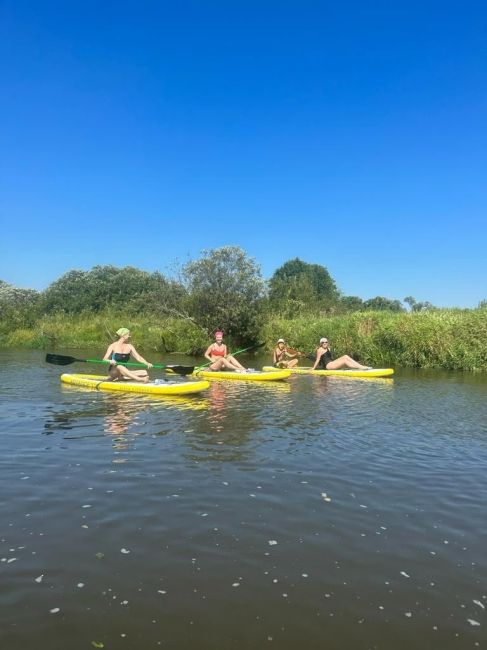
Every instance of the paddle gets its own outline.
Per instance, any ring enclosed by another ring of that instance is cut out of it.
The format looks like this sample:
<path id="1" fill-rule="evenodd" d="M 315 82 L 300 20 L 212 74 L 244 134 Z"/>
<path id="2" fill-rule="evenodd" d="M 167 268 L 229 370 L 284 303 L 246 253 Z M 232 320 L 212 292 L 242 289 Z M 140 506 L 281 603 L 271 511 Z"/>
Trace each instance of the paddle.
<path id="1" fill-rule="evenodd" d="M 314 361 L 316 359 L 316 355 L 311 354 L 307 354 L 305 353 L 290 347 L 287 347 L 287 350 L 291 355 L 299 357 L 303 357 L 310 360 Z"/>
<path id="2" fill-rule="evenodd" d="M 69 356 L 47 353 L 45 361 L 49 363 L 62 366 L 71 364 L 75 362 L 101 363 L 107 365 L 111 361 L 95 359 L 81 359 Z M 168 369 L 177 374 L 184 375 L 190 375 L 194 370 L 194 366 L 171 365 L 161 364 L 153 364 L 153 368 Z M 145 364 L 133 362 L 116 362 L 120 365 L 135 367 L 146 368 Z"/>
<path id="3" fill-rule="evenodd" d="M 238 351 L 232 353 L 228 353 L 225 357 L 230 355 L 234 356 L 241 353 L 263 347 L 265 344 L 265 342 L 261 342 L 248 347 L 243 349 L 237 350 Z M 195 371 L 201 370 L 201 369 L 206 367 L 215 362 L 213 360 L 195 368 Z"/>

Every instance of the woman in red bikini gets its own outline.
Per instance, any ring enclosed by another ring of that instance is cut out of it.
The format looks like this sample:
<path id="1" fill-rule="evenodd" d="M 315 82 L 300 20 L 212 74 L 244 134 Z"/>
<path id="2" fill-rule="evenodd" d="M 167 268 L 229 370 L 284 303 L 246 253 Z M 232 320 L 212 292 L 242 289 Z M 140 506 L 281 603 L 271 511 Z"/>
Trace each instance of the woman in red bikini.
<path id="1" fill-rule="evenodd" d="M 208 361 L 212 362 L 208 369 L 213 371 L 228 370 L 240 372 L 246 372 L 246 369 L 231 355 L 227 351 L 227 346 L 223 342 L 223 332 L 219 330 L 215 332 L 215 342 L 209 346 L 204 355 Z"/>

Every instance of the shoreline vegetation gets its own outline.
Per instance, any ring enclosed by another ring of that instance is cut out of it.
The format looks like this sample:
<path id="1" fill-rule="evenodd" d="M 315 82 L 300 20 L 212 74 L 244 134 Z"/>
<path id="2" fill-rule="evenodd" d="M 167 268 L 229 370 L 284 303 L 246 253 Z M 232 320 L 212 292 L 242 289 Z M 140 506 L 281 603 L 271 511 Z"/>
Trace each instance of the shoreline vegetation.
<path id="1" fill-rule="evenodd" d="M 262 351 L 270 356 L 278 338 L 283 336 L 290 346 L 307 354 L 314 353 L 320 337 L 327 337 L 336 356 L 348 354 L 366 365 L 377 367 L 400 367 L 473 371 L 487 371 L 487 301 L 482 301 L 476 309 L 436 308 L 428 302 L 419 304 L 410 296 L 403 300 L 410 306 L 408 311 L 400 301 L 378 296 L 367 301 L 340 293 L 325 267 L 292 259 L 278 269 L 267 283 L 262 279 L 259 265 L 236 246 L 204 251 L 203 258 L 184 265 L 178 279 L 169 279 L 158 273 L 149 273 L 130 267 L 95 267 L 89 271 L 69 271 L 42 292 L 17 288 L 0 281 L 0 349 L 24 348 L 49 350 L 99 348 L 101 353 L 114 338 L 116 330 L 122 326 L 130 328 L 137 348 L 147 354 L 169 355 L 174 353 L 201 356 L 216 328 L 223 328 L 229 349 L 265 342 Z M 299 365 L 311 365 L 304 358 Z"/>
<path id="2" fill-rule="evenodd" d="M 333 344 L 334 355 L 347 354 L 375 367 L 400 367 L 478 371 L 487 371 L 487 310 L 442 309 L 434 312 L 411 313 L 364 312 L 328 317 L 269 318 L 260 330 L 261 340 L 267 342 L 261 351 L 271 355 L 278 337 L 284 337 L 290 346 L 309 354 L 314 352 L 320 336 L 326 335 Z M 58 314 L 42 317 L 33 327 L 16 329 L 0 337 L 0 348 L 46 349 L 44 350 L 99 348 L 101 353 L 115 337 L 114 333 L 121 322 L 132 330 L 137 347 L 145 353 L 201 355 L 208 344 L 209 338 L 200 328 L 186 320 L 174 318 L 158 319 L 151 315 L 132 315 L 110 312 L 94 314 L 87 313 L 74 316 Z M 299 365 L 311 365 L 305 359 Z"/>

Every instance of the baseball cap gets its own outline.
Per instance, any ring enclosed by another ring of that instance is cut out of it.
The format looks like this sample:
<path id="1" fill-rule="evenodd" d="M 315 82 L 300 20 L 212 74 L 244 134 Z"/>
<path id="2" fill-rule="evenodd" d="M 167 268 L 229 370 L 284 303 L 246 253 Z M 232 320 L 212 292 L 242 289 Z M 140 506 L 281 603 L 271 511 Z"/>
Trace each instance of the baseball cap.
<path id="1" fill-rule="evenodd" d="M 285 340 L 283 338 L 279 338 L 277 342 L 278 343 L 285 343 Z"/>

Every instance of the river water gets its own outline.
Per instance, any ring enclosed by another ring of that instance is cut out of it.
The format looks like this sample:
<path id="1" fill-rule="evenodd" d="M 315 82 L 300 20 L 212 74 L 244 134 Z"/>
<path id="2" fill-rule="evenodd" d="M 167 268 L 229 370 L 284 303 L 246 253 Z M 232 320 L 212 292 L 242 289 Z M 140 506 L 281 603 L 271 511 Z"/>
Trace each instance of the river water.
<path id="1" fill-rule="evenodd" d="M 94 371 L 81 364 L 67 368 L 45 365 L 43 352 L 0 352 L 0 648 L 16 650 L 107 649 L 146 650 L 156 648 L 212 650 L 269 648 L 421 650 L 487 647 L 487 377 L 456 373 L 397 372 L 395 379 L 369 380 L 299 376 L 273 383 L 213 382 L 205 394 L 176 399 L 97 392 L 60 385 L 60 371 Z M 269 360 L 251 360 L 256 368 Z M 188 365 L 188 358 L 170 360 Z"/>

